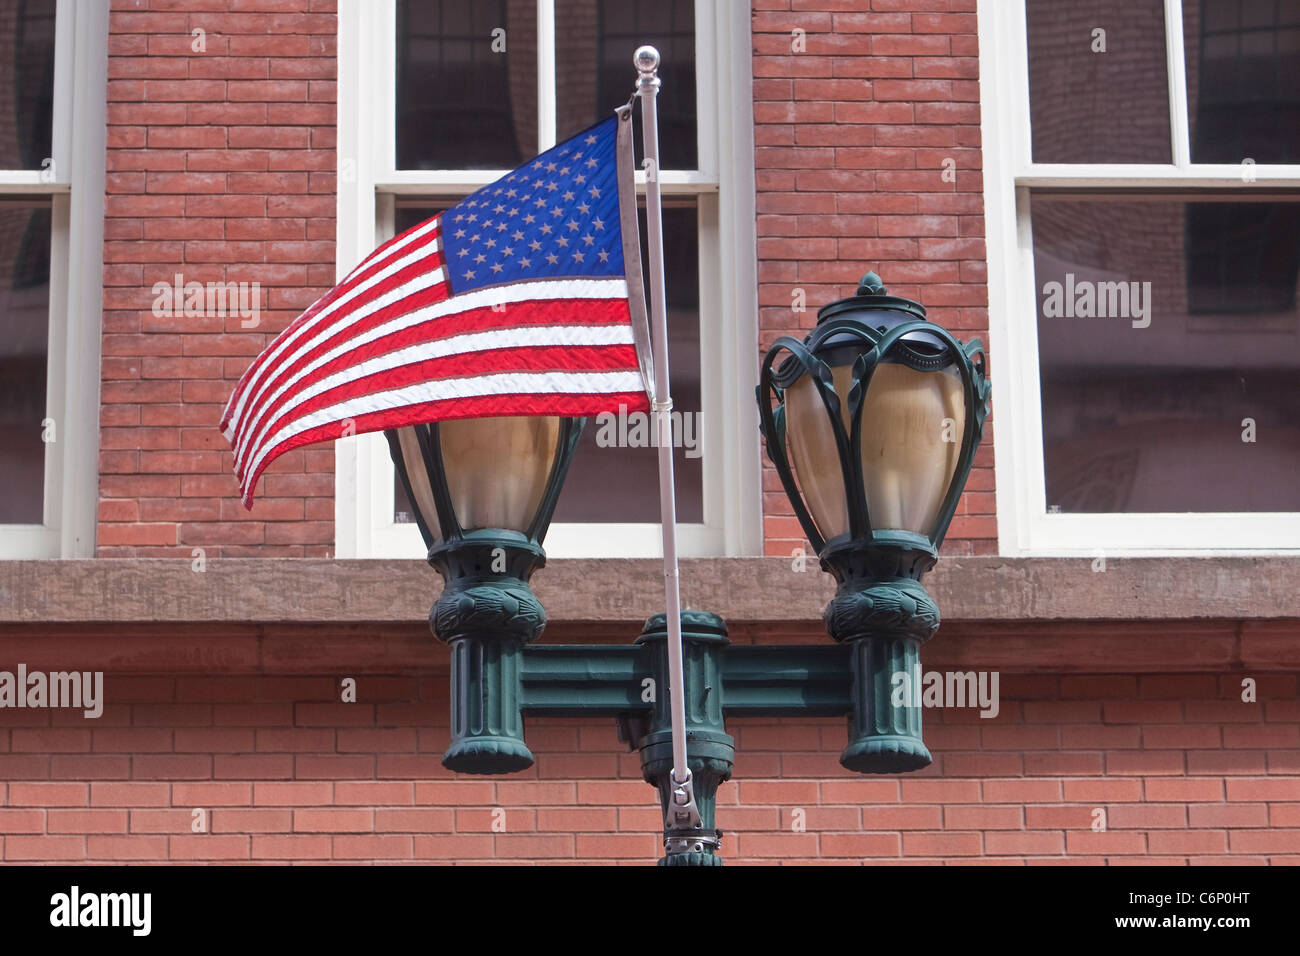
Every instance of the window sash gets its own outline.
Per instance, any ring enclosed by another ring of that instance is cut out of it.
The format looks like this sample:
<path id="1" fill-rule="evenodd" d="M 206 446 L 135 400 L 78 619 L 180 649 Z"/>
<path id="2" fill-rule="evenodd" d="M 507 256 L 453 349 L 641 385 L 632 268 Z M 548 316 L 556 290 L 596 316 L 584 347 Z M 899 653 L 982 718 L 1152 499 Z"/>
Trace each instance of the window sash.
<path id="1" fill-rule="evenodd" d="M 396 167 L 396 0 L 380 0 L 367 10 L 374 10 L 377 43 L 382 47 L 376 84 L 380 96 L 373 100 L 378 111 L 374 158 L 376 187 L 381 190 L 407 194 L 434 191 L 464 190 L 465 194 L 497 179 L 511 170 L 407 170 Z M 703 59 L 698 52 L 711 50 L 716 40 L 717 0 L 695 0 L 697 143 L 698 168 L 691 170 L 661 169 L 660 182 L 663 193 L 703 191 L 718 184 L 716 130 L 717 72 L 701 68 Z M 537 0 L 537 34 L 538 154 L 556 145 L 555 0 Z M 631 97 L 635 87 L 635 70 L 628 55 L 628 93 Z M 638 185 L 644 189 L 645 172 L 637 172 Z"/>
<path id="2" fill-rule="evenodd" d="M 678 524 L 679 548 L 684 556 L 759 554 L 763 550 L 757 417 L 752 398 L 757 378 L 756 346 L 757 320 L 751 78 L 747 6 L 718 0 L 696 0 L 696 50 L 709 52 L 696 58 L 698 169 L 659 171 L 663 196 L 693 196 L 699 214 L 701 394 L 703 425 L 711 443 L 703 458 L 703 524 Z M 345 0 L 340 4 L 338 269 L 341 276 L 373 249 L 375 241 L 392 232 L 397 197 L 450 198 L 469 193 L 501 177 L 507 170 L 395 170 L 395 0 Z M 421 556 L 425 550 L 415 525 L 394 523 L 392 464 L 383 435 L 363 435 L 336 441 L 336 552 L 343 557 Z M 548 530 L 547 551 L 554 557 L 654 557 L 661 553 L 659 524 L 556 523 Z M 721 183 L 719 156 L 727 156 L 727 183 Z M 634 91 L 635 75 L 629 50 L 628 93 Z M 720 115 L 719 103 L 734 103 L 735 111 Z M 637 172 L 638 192 L 644 193 L 645 173 Z M 347 152 L 351 143 L 361 144 L 354 159 Z M 538 0 L 539 5 L 553 8 L 553 0 Z"/>
<path id="3" fill-rule="evenodd" d="M 54 420 L 56 440 L 46 446 L 42 524 L 0 525 L 0 559 L 90 557 L 94 554 L 98 463 L 99 340 L 102 304 L 103 186 L 105 171 L 108 10 L 105 5 L 59 0 L 56 12 L 54 107 L 52 144 L 54 175 L 38 170 L 0 171 L 0 194 L 51 195 L 51 247 L 46 416 Z"/>
<path id="4" fill-rule="evenodd" d="M 1247 182 L 1240 164 L 1194 164 L 1190 160 L 1181 0 L 1165 0 L 1173 164 L 1037 164 L 1032 161 L 1029 100 L 1027 31 L 1024 0 L 979 0 L 977 14 L 980 64 L 990 347 L 996 361 L 992 384 L 998 427 L 994 431 L 999 552 L 1005 555 L 1066 556 L 1141 556 L 1244 553 L 1293 553 L 1300 549 L 1300 513 L 1191 513 L 1072 514 L 1047 512 L 1030 189 L 1051 187 L 1101 191 L 1124 188 L 1187 192 L 1202 188 L 1251 190 L 1300 189 L 1300 165 L 1260 164 L 1252 167 L 1253 179 Z"/>
<path id="5" fill-rule="evenodd" d="M 1253 164 L 1253 180 L 1245 182 L 1242 164 L 1201 164 L 1191 162 L 1189 110 L 1181 0 L 1164 0 L 1169 113 L 1172 163 L 1128 164 L 1087 163 L 1069 164 L 1035 163 L 1032 155 L 1028 70 L 1016 68 L 1028 64 L 1025 0 L 995 4 L 980 0 L 978 16 L 982 52 L 986 32 L 1010 62 L 1000 65 L 1001 85 L 1008 98 L 999 104 L 985 98 L 984 110 L 999 106 L 1006 120 L 1011 142 L 1015 144 L 1011 159 L 1015 184 L 1042 187 L 1076 186 L 1102 189 L 1141 187 L 1221 187 L 1235 185 L 1258 187 L 1300 185 L 1300 164 Z M 996 69 L 981 56 L 981 78 Z"/>

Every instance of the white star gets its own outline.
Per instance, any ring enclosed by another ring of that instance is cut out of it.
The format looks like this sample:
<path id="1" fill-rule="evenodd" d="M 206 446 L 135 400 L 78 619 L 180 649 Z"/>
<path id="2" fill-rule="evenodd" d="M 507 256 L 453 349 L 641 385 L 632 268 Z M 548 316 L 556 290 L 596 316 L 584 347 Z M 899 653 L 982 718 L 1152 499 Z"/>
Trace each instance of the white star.
<path id="1" fill-rule="evenodd" d="M 558 263 L 558 258 L 553 254 L 547 254 L 546 258 L 548 262 L 553 265 Z"/>
<path id="2" fill-rule="evenodd" d="M 485 246 L 490 249 L 496 246 L 496 242 L 494 239 L 489 239 L 485 242 Z"/>
<path id="3" fill-rule="evenodd" d="M 545 185 L 547 190 L 553 192 L 557 190 L 558 188 L 557 184 L 553 182 L 549 182 Z"/>
<path id="4" fill-rule="evenodd" d="M 601 262 L 607 262 L 609 258 L 609 251 L 602 250 L 598 252 L 598 256 Z"/>
<path id="5" fill-rule="evenodd" d="M 522 267 L 527 268 L 531 267 L 531 260 L 526 257 L 521 257 L 518 264 Z"/>
<path id="6" fill-rule="evenodd" d="M 474 262 L 477 264 L 482 264 L 485 260 L 485 256 L 481 253 L 474 257 Z"/>
<path id="7" fill-rule="evenodd" d="M 463 238 L 467 232 L 464 229 L 458 229 L 453 236 L 456 238 Z"/>
<path id="8" fill-rule="evenodd" d="M 595 143 L 597 138 L 594 134 L 589 134 L 584 141 L 587 145 L 591 145 Z"/>
<path id="9" fill-rule="evenodd" d="M 579 229 L 579 223 L 571 219 L 567 224 L 570 231 L 575 231 Z"/>
<path id="10" fill-rule="evenodd" d="M 594 158 L 586 161 L 585 165 L 589 168 L 593 168 L 598 166 L 598 162 Z"/>
<path id="11" fill-rule="evenodd" d="M 588 191 L 590 195 L 594 198 L 600 198 L 601 192 L 597 187 L 593 186 Z"/>
<path id="12" fill-rule="evenodd" d="M 541 246 L 540 241 L 534 240 L 529 243 L 529 248 L 536 252 L 540 250 Z"/>
<path id="13" fill-rule="evenodd" d="M 575 260 L 580 263 L 584 261 L 584 254 L 580 252 L 576 252 L 572 254 Z"/>
<path id="14" fill-rule="evenodd" d="M 535 217 L 531 214 L 529 214 L 524 217 L 524 222 L 527 224 L 531 224 L 535 221 Z"/>
<path id="15" fill-rule="evenodd" d="M 494 212 L 498 214 L 505 211 L 505 207 L 501 204 L 497 204 L 493 209 Z M 501 192 L 498 189 L 497 192 Z"/>
<path id="16" fill-rule="evenodd" d="M 499 263 L 491 266 L 491 270 L 497 273 L 501 272 L 503 268 L 501 264 Z"/>
<path id="17" fill-rule="evenodd" d="M 516 230 L 511 236 L 514 241 L 518 241 L 524 238 L 524 234 L 520 231 Z"/>
<path id="18" fill-rule="evenodd" d="M 589 212 L 590 208 L 585 202 L 579 204 L 578 208 L 580 212 L 585 215 Z"/>
<path id="19" fill-rule="evenodd" d="M 569 171 L 569 166 L 564 166 L 559 169 L 559 173 L 562 175 L 567 175 Z"/>
<path id="20" fill-rule="evenodd" d="M 464 273 L 464 278 L 468 280 L 468 279 L 472 279 L 476 276 L 474 270 L 469 270 Z"/>
<path id="21" fill-rule="evenodd" d="M 457 252 L 459 256 L 463 257 L 468 255 L 468 250 L 463 248 Z"/>
<path id="22" fill-rule="evenodd" d="M 506 191 L 506 196 L 509 198 L 515 198 L 517 194 L 516 190 L 512 188 Z"/>
<path id="23" fill-rule="evenodd" d="M 562 248 L 567 248 L 568 242 L 567 238 L 562 236 L 558 237 L 556 241 L 558 246 Z"/>
<path id="24" fill-rule="evenodd" d="M 540 197 L 534 202 L 535 206 L 540 208 L 546 206 L 547 201 L 544 197 Z"/>
<path id="25" fill-rule="evenodd" d="M 594 238 L 589 234 L 587 234 L 581 237 L 585 245 L 590 246 L 594 245 Z"/>
<path id="26" fill-rule="evenodd" d="M 566 191 L 563 195 L 565 202 L 574 200 L 574 194 L 570 191 Z"/>
<path id="27" fill-rule="evenodd" d="M 556 172 L 557 164 L 553 162 L 550 162 L 546 164 L 545 168 L 547 172 Z"/>
<path id="28" fill-rule="evenodd" d="M 542 234 L 549 235 L 552 231 L 552 227 L 546 223 L 542 223 L 541 230 Z"/>
<path id="29" fill-rule="evenodd" d="M 553 216 L 559 217 L 563 215 L 563 211 L 560 206 L 554 206 L 551 211 Z"/>
<path id="30" fill-rule="evenodd" d="M 603 219 L 595 218 L 592 223 L 594 227 L 598 230 L 603 230 L 604 226 Z"/>
<path id="31" fill-rule="evenodd" d="M 502 254 L 508 257 L 513 255 L 513 247 L 503 247 Z"/>
<path id="32" fill-rule="evenodd" d="M 578 184 L 584 184 L 586 181 L 586 177 L 581 174 L 575 177 L 574 182 Z"/>

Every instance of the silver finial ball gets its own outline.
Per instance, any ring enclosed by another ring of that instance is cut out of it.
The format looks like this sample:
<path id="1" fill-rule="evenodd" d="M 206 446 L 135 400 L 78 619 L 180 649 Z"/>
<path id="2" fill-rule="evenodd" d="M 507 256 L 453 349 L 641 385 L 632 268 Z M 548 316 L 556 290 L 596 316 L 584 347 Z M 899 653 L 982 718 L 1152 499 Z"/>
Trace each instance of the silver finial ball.
<path id="1" fill-rule="evenodd" d="M 638 47 L 634 55 L 634 64 L 640 73 L 653 73 L 658 68 L 660 61 L 660 54 L 656 48 L 649 45 Z"/>

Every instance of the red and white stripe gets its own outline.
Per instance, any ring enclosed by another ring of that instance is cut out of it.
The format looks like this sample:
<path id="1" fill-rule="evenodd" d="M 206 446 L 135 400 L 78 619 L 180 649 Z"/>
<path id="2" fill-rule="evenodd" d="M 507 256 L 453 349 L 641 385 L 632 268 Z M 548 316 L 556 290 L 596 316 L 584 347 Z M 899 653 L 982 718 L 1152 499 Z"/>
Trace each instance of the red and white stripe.
<path id="1" fill-rule="evenodd" d="M 259 476 L 275 458 L 302 445 L 356 434 L 439 420 L 500 415 L 590 415 L 619 409 L 644 410 L 649 407 L 637 361 L 625 279 L 547 279 L 490 287 L 452 297 L 443 269 L 438 218 L 418 226 L 380 247 L 277 337 L 242 376 L 221 418 L 221 430 L 232 446 L 245 505 L 250 507 Z"/>

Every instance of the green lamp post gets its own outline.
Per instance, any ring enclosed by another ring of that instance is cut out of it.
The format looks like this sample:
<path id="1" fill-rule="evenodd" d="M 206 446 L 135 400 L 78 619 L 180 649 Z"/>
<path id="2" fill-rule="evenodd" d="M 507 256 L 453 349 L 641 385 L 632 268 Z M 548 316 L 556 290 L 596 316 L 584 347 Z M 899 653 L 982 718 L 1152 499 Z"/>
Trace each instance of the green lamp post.
<path id="1" fill-rule="evenodd" d="M 888 294 L 878 275 L 868 271 L 853 296 L 823 306 L 815 329 L 802 341 L 783 336 L 772 345 L 763 362 L 758 392 L 761 425 L 768 453 L 805 534 L 839 587 L 824 616 L 830 636 L 849 647 L 852 679 L 849 744 L 841 757 L 842 766 L 861 773 L 888 773 L 920 769 L 932 761 L 921 737 L 920 705 L 895 707 L 892 692 L 901 679 L 920 687 L 920 646 L 939 628 L 939 610 L 919 580 L 936 563 L 939 548 L 958 503 L 982 435 L 990 392 L 982 344 L 976 339 L 965 345 L 927 318 L 923 306 Z"/>
<path id="2" fill-rule="evenodd" d="M 530 576 L 544 564 L 543 540 L 585 421 L 559 418 L 484 418 L 410 427 L 386 433 L 393 459 L 444 588 L 430 615 L 431 628 L 451 649 L 451 740 L 442 762 L 457 773 L 500 774 L 526 770 L 535 761 L 524 740 L 525 715 L 612 718 L 641 757 L 643 778 L 658 790 L 665 817 L 663 865 L 720 866 L 721 832 L 714 827 L 717 788 L 731 776 L 735 747 L 725 717 L 848 716 L 851 737 L 840 762 L 854 773 L 882 773 L 915 770 L 929 763 L 916 708 L 893 708 L 890 694 L 896 675 L 919 681 L 919 647 L 938 627 L 939 613 L 919 579 L 934 563 L 980 440 L 989 392 L 980 343 L 963 344 L 925 318 L 921 305 L 886 295 L 878 277 L 868 273 L 856 295 L 825 307 L 807 340 L 778 339 L 763 364 L 759 389 L 760 419 L 770 454 L 806 534 L 840 586 L 825 615 L 834 643 L 818 646 L 731 645 L 723 619 L 700 609 L 682 612 L 684 682 L 672 688 L 666 616 L 653 615 L 633 644 L 569 645 L 535 643 L 545 625 L 545 612 L 529 587 Z M 699 821 L 686 826 L 677 819 L 670 700 L 683 694 L 687 752 Z"/>
<path id="3" fill-rule="evenodd" d="M 428 561 L 444 578 L 444 590 L 430 613 L 430 627 L 452 649 L 452 741 L 441 762 L 451 770 L 478 773 L 507 773 L 531 767 L 534 758 L 524 742 L 518 687 L 523 647 L 540 637 L 546 622 L 545 611 L 528 586 L 532 573 L 546 563 L 542 543 L 586 419 L 549 417 L 498 417 L 447 421 L 385 432 L 397 473 L 414 508 L 417 525 L 428 548 Z"/>

